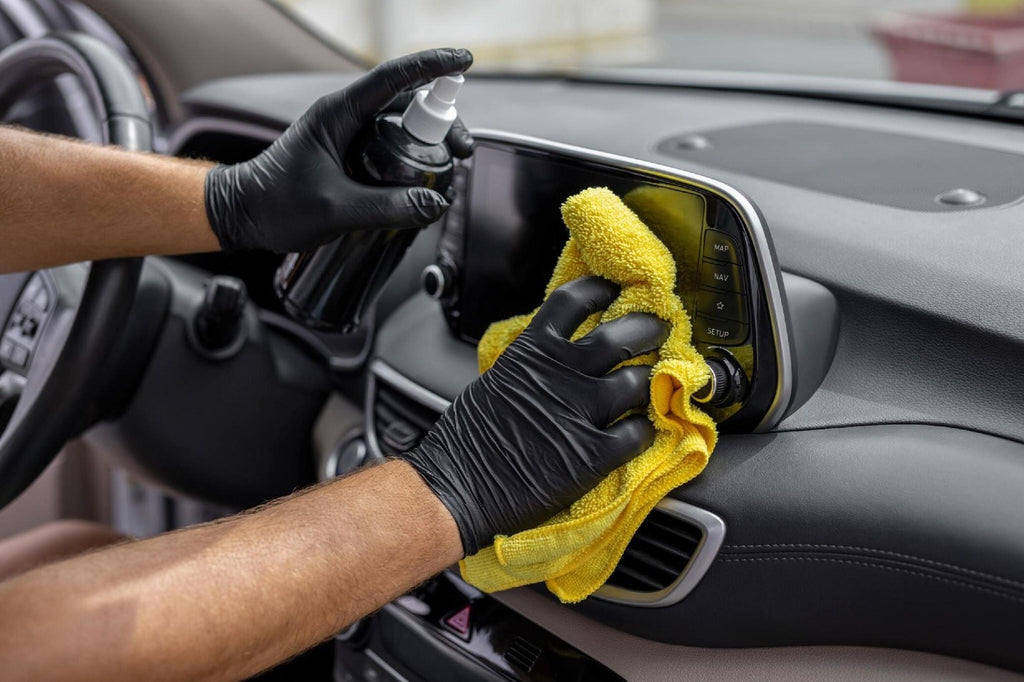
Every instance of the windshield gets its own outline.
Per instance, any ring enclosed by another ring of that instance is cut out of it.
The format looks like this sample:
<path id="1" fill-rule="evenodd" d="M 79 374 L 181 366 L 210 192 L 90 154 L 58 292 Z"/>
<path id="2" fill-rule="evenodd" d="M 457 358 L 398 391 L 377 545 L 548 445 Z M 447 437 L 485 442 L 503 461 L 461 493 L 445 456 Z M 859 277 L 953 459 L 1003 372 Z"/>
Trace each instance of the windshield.
<path id="1" fill-rule="evenodd" d="M 536 71 L 582 67 L 616 67 L 755 72 L 931 83 L 1003 90 L 1024 87 L 1024 0 L 514 0 L 273 0 L 320 34 L 372 62 L 424 48 L 445 45 L 467 46 L 475 53 L 477 68 Z"/>

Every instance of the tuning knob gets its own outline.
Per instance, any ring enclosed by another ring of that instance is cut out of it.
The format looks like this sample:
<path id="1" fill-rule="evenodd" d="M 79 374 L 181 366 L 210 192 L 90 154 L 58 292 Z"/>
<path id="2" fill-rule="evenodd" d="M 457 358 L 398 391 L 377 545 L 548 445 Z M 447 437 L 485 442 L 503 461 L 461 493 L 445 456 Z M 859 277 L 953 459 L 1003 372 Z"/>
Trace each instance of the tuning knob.
<path id="1" fill-rule="evenodd" d="M 741 402 L 746 396 L 748 384 L 745 374 L 739 364 L 732 356 L 721 350 L 718 355 L 705 358 L 706 363 L 711 373 L 708 383 L 694 394 L 692 398 L 695 402 L 715 407 L 724 407 Z"/>
<path id="2" fill-rule="evenodd" d="M 240 279 L 224 276 L 215 276 L 208 280 L 202 303 L 194 318 L 194 337 L 200 349 L 206 354 L 219 359 L 230 355 L 240 347 L 244 341 L 243 317 L 248 298 L 245 284 Z"/>

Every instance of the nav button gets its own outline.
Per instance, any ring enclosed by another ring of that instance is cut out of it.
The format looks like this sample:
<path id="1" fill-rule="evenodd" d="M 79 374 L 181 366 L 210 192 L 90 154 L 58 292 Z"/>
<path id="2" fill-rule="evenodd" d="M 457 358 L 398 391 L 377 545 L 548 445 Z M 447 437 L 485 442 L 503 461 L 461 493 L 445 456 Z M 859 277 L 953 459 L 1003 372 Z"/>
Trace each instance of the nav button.
<path id="1" fill-rule="evenodd" d="M 704 259 L 701 266 L 700 283 L 701 287 L 733 292 L 743 292 L 743 269 L 733 264 L 715 263 Z"/>
<path id="2" fill-rule="evenodd" d="M 694 319 L 693 337 L 694 341 L 714 345 L 728 346 L 741 344 L 747 338 L 748 330 L 748 325 L 739 322 L 728 320 L 717 320 L 698 315 Z"/>

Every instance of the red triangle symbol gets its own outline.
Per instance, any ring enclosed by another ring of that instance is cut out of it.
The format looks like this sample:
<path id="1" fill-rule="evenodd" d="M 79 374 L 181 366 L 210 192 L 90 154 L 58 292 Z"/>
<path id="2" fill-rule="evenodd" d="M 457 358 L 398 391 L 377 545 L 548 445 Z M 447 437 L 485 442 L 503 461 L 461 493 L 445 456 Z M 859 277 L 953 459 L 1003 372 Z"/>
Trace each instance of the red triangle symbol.
<path id="1" fill-rule="evenodd" d="M 467 605 L 460 610 L 444 620 L 445 624 L 460 634 L 465 635 L 469 633 L 470 613 L 471 609 L 470 605 Z"/>

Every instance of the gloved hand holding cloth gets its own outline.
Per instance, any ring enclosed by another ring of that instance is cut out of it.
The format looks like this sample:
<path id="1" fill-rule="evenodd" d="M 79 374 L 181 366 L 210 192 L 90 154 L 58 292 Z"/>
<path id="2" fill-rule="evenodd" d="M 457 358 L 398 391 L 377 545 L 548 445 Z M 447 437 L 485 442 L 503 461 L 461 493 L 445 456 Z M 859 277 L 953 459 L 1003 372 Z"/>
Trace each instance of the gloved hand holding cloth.
<path id="1" fill-rule="evenodd" d="M 708 368 L 690 342 L 691 326 L 675 290 L 675 264 L 669 251 L 624 203 L 607 189 L 589 189 L 567 200 L 561 212 L 571 235 L 552 276 L 544 303 L 536 312 L 491 325 L 477 348 L 482 374 L 454 403 L 417 449 L 406 456 L 456 519 L 468 558 L 460 564 L 464 578 L 487 592 L 543 581 L 563 601 L 581 601 L 607 580 L 630 539 L 654 505 L 672 489 L 698 475 L 717 442 L 714 421 L 691 403 L 690 397 L 708 381 Z"/>

